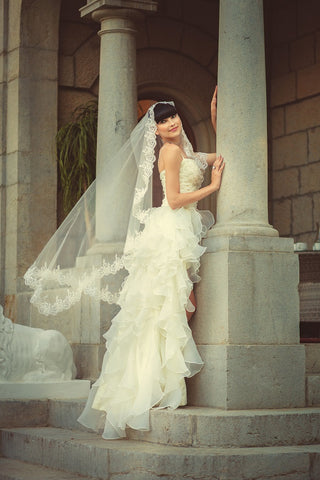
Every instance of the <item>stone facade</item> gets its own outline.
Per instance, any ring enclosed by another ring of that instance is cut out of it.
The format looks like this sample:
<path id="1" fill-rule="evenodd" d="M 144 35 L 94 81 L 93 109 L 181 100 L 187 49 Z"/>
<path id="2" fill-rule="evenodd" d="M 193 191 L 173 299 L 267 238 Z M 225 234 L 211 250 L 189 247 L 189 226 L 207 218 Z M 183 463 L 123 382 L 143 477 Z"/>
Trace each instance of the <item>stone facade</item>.
<path id="1" fill-rule="evenodd" d="M 54 139 L 57 127 L 69 121 L 75 107 L 97 97 L 99 80 L 99 24 L 91 20 L 81 19 L 79 10 L 84 4 L 83 0 L 31 2 L 23 0 L 14 3 L 3 0 L 0 4 L 1 9 L 0 62 L 0 87 L 2 110 L 0 121 L 1 164 L 0 173 L 0 273 L 0 302 L 6 306 L 6 315 L 23 323 L 29 323 L 28 296 L 25 292 L 22 276 L 57 226 L 57 172 L 54 151 Z M 293 237 L 295 241 L 307 241 L 310 249 L 314 239 L 316 224 L 320 219 L 320 193 L 318 180 L 320 171 L 320 98 L 319 83 L 320 41 L 319 2 L 314 0 L 273 0 L 265 3 L 269 121 L 269 144 L 270 222 L 279 230 L 280 235 Z M 217 77 L 219 1 L 198 0 L 196 10 L 191 0 L 162 0 L 157 14 L 145 16 L 137 26 L 137 79 L 138 99 L 174 98 L 199 150 L 207 151 L 214 150 L 214 137 L 209 118 L 209 102 Z M 206 199 L 202 205 L 215 211 L 215 199 Z"/>
<path id="2" fill-rule="evenodd" d="M 269 42 L 271 66 L 269 71 L 270 81 L 270 102 L 271 136 L 270 141 L 271 151 L 270 159 L 272 167 L 272 214 L 274 226 L 278 229 L 281 235 L 293 237 L 297 241 L 307 242 L 310 250 L 315 240 L 316 222 L 320 221 L 319 201 L 320 197 L 320 47 L 320 5 L 318 1 L 310 0 L 305 2 L 299 1 L 273 1 L 269 13 Z"/>

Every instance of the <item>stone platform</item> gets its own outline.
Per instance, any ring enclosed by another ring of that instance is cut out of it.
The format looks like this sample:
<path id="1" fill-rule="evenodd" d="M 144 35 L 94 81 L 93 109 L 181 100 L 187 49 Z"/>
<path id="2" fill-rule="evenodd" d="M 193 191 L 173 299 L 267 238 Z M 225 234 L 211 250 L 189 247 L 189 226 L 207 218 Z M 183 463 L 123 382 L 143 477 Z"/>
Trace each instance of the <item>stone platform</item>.
<path id="1" fill-rule="evenodd" d="M 212 408 L 184 407 L 177 410 L 152 410 L 151 415 L 152 430 L 148 432 L 139 432 L 128 430 L 128 439 L 111 441 L 104 440 L 97 434 L 84 430 L 76 421 L 84 406 L 85 399 L 53 400 L 1 401 L 1 441 L 0 480 L 59 479 L 65 480 L 78 478 L 109 480 L 183 480 L 320 480 L 320 408 L 307 408 L 268 410 L 226 411 Z M 18 420 L 13 416 L 14 412 L 25 412 Z"/>
<path id="2" fill-rule="evenodd" d="M 88 395 L 90 388 L 90 380 L 67 380 L 66 381 L 38 382 L 0 382 L 0 399 L 13 399 L 17 400 L 22 399 L 44 399 L 57 398 L 61 399 L 66 398 L 82 398 Z"/>

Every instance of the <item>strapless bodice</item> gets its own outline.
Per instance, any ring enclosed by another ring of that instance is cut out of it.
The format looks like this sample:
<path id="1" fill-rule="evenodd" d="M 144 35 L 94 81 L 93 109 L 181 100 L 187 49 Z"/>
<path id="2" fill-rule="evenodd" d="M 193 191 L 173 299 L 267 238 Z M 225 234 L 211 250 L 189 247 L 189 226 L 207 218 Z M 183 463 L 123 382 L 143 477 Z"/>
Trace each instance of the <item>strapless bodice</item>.
<path id="1" fill-rule="evenodd" d="M 180 167 L 179 179 L 180 181 L 180 192 L 185 193 L 192 192 L 199 189 L 203 181 L 203 173 L 200 169 L 195 160 L 191 158 L 183 158 Z M 169 205 L 166 197 L 166 185 L 165 170 L 160 171 L 160 177 L 164 195 L 162 205 Z M 190 204 L 185 208 L 195 207 L 197 203 L 192 203 L 194 204 Z"/>

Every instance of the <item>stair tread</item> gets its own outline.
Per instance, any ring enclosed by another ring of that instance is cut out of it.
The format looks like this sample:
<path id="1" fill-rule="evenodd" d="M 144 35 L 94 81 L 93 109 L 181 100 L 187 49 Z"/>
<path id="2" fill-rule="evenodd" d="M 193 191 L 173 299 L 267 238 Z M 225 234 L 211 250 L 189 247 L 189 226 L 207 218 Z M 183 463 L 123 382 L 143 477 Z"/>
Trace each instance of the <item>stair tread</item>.
<path id="1" fill-rule="evenodd" d="M 0 480 L 58 480 L 93 480 L 93 477 L 84 476 L 73 473 L 67 472 L 46 467 L 41 465 L 33 464 L 14 459 L 1 457 L 0 460 Z"/>
<path id="2" fill-rule="evenodd" d="M 74 430 L 70 430 L 53 427 L 34 427 L 32 428 L 24 427 L 22 428 L 2 428 L 1 431 L 11 434 L 23 435 L 50 441 L 79 443 L 83 445 L 87 444 L 91 447 L 95 447 L 106 451 L 111 450 L 123 451 L 132 453 L 136 451 L 159 455 L 166 455 L 169 453 L 172 455 L 216 455 L 234 455 L 263 454 L 264 452 L 273 453 L 285 452 L 290 453 L 302 451 L 315 452 L 320 452 L 320 444 L 258 447 L 197 447 L 193 448 L 173 445 L 157 444 L 136 440 L 127 439 L 105 440 L 98 434 L 91 432 L 85 432 Z"/>

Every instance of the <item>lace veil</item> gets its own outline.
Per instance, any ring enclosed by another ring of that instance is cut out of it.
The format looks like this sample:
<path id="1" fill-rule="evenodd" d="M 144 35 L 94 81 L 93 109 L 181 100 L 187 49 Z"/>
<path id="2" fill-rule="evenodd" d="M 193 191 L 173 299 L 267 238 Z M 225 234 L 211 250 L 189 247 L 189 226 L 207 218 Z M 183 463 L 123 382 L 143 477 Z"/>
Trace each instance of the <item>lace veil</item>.
<path id="1" fill-rule="evenodd" d="M 133 253 L 135 241 L 142 231 L 152 207 L 152 178 L 153 168 L 161 146 L 159 139 L 155 132 L 157 127 L 154 117 L 154 104 L 147 112 L 131 133 L 130 137 L 120 150 L 111 158 L 106 158 L 98 177 L 90 186 L 46 245 L 34 263 L 27 271 L 24 277 L 26 284 L 34 290 L 31 301 L 43 315 L 55 315 L 79 302 L 83 293 L 96 299 L 116 304 L 120 288 L 111 288 L 114 283 L 112 279 L 120 270 L 125 270 L 126 258 Z M 98 264 L 89 266 L 84 260 L 100 243 L 109 244 L 111 252 Z M 195 159 L 202 170 L 207 167 L 206 154 L 195 153 L 184 131 L 182 131 L 183 148 L 187 156 Z M 96 225 L 96 218 L 103 219 L 103 238 L 99 238 L 99 225 Z M 174 102 L 160 102 L 173 104 Z"/>

